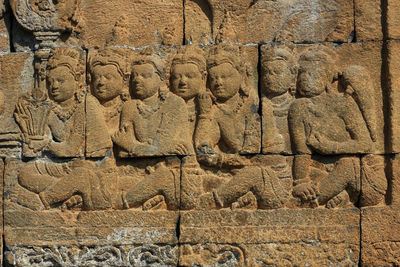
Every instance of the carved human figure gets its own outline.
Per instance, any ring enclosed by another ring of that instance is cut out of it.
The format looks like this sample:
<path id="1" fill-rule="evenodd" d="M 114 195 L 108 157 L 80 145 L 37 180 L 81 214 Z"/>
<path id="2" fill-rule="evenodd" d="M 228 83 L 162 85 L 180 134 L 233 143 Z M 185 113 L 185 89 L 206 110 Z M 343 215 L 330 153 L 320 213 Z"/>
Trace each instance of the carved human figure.
<path id="1" fill-rule="evenodd" d="M 173 57 L 171 65 L 170 82 L 170 90 L 175 94 L 185 100 L 189 116 L 188 115 L 189 120 L 191 137 L 192 135 L 193 137 L 196 124 L 196 118 L 198 111 L 198 96 L 206 92 L 206 83 L 207 79 L 206 60 L 200 47 L 190 46 L 184 46 L 178 50 L 176 55 Z"/>
<path id="2" fill-rule="evenodd" d="M 91 90 L 91 94 L 97 98 L 101 105 L 103 115 L 108 127 L 108 131 L 110 135 L 114 134 L 119 129 L 120 115 L 122 109 L 123 103 L 129 99 L 129 83 L 128 62 L 122 51 L 110 48 L 106 48 L 96 53 L 89 58 L 89 81 Z M 91 112 L 98 112 L 96 111 L 88 111 Z"/>
<path id="3" fill-rule="evenodd" d="M 378 138 L 377 123 L 378 119 L 377 118 L 376 106 L 373 98 L 374 90 L 368 70 L 364 67 L 356 65 L 352 65 L 345 69 L 339 79 L 339 88 L 349 100 L 353 99 L 357 104 L 367 126 L 373 144 L 375 144 Z M 388 184 L 385 172 L 384 156 L 369 154 L 361 158 L 361 193 L 359 203 L 362 206 L 367 206 L 376 205 L 384 202 L 384 200 Z"/>
<path id="4" fill-rule="evenodd" d="M 288 114 L 290 106 L 294 99 L 295 86 L 297 70 L 296 62 L 292 51 L 287 46 L 272 46 L 265 50 L 261 61 L 262 79 L 261 87 L 263 96 L 262 99 L 263 126 L 263 140 L 262 149 L 263 153 L 291 153 L 291 147 L 288 124 Z"/>
<path id="5" fill-rule="evenodd" d="M 232 206 L 238 208 L 250 205 L 254 205 L 253 200 L 258 200 L 258 205 L 263 208 L 276 208 L 281 206 L 286 200 L 287 191 L 283 189 L 274 172 L 268 167 L 262 167 L 252 166 L 247 158 L 239 155 L 245 148 L 247 144 L 247 137 L 259 137 L 257 126 L 257 118 L 251 110 L 251 93 L 243 88 L 243 77 L 242 66 L 235 46 L 225 45 L 219 45 L 211 52 L 208 62 L 208 74 L 209 84 L 212 96 L 204 94 L 200 99 L 200 108 L 195 140 L 198 161 L 206 166 L 218 168 L 227 168 L 232 170 L 230 179 L 222 183 L 210 192 L 201 195 L 200 204 L 203 208 L 224 207 Z"/>
<path id="6" fill-rule="evenodd" d="M 243 65 L 239 58 L 235 53 L 239 53 L 238 48 L 232 45 L 223 44 L 218 46 L 212 50 L 208 60 L 208 82 L 211 94 L 204 94 L 199 97 L 199 114 L 195 142 L 197 148 L 201 150 L 215 150 L 214 159 L 226 153 L 228 158 L 236 153 L 245 153 L 252 149 L 260 140 L 259 119 L 258 115 L 254 110 L 258 108 L 254 106 L 254 92 L 245 86 L 243 74 L 244 72 Z M 206 161 L 211 160 L 209 157 Z"/>
<path id="7" fill-rule="evenodd" d="M 167 91 L 163 87 L 165 71 L 162 61 L 154 56 L 142 56 L 138 59 L 135 59 L 132 65 L 131 78 L 131 92 L 133 99 L 125 103 L 122 107 L 120 128 L 118 132 L 114 134 L 113 141 L 125 152 L 129 155 L 134 156 L 174 155 L 184 155 L 193 154 L 192 143 L 189 134 L 188 115 L 184 100 L 177 96 Z"/>
<path id="8" fill-rule="evenodd" d="M 326 177 L 322 177 L 318 182 L 310 178 L 311 168 L 315 163 L 312 158 L 311 154 L 334 155 L 365 153 L 372 149 L 372 141 L 362 115 L 354 99 L 339 93 L 334 88 L 337 72 L 335 68 L 334 54 L 324 46 L 317 46 L 306 51 L 300 56 L 297 89 L 300 98 L 296 99 L 290 107 L 289 116 L 289 125 L 291 137 L 297 154 L 294 161 L 294 184 L 293 195 L 304 201 L 310 201 L 315 205 L 320 204 L 332 208 L 351 197 L 354 203 L 358 197 L 360 190 L 360 160 L 356 157 L 342 156 L 335 162 L 333 170 Z"/>
<path id="9" fill-rule="evenodd" d="M 82 156 L 85 148 L 85 132 L 90 135 L 92 129 L 85 128 L 85 121 L 96 120 L 91 123 L 105 126 L 104 121 L 97 120 L 97 116 L 85 115 L 84 88 L 81 75 L 83 75 L 83 66 L 79 52 L 73 49 L 61 48 L 53 50 L 53 54 L 48 63 L 47 85 L 49 97 L 51 101 L 50 109 L 47 121 L 44 121 L 45 125 L 44 135 L 39 139 L 36 138 L 31 140 L 26 125 L 38 123 L 28 116 L 27 117 L 26 102 L 21 102 L 17 105 L 15 116 L 25 137 L 25 141 L 34 143 L 33 147 L 37 150 L 41 150 L 58 157 L 73 157 Z M 25 188 L 33 192 L 38 193 L 45 205 L 49 202 L 48 195 L 51 191 L 53 186 L 59 183 L 61 178 L 65 178 L 67 176 L 82 180 L 87 175 L 87 171 L 79 167 L 86 164 L 81 160 L 77 159 L 66 163 L 58 163 L 46 162 L 37 160 L 29 163 L 21 169 L 18 179 L 20 185 Z M 106 133 L 101 134 L 97 134 L 101 141 L 89 146 L 97 151 L 107 150 L 111 148 L 112 144 L 110 136 Z M 68 196 L 62 195 L 68 191 L 59 190 L 59 198 L 67 197 L 64 200 L 73 195 Z M 86 107 L 90 107 L 97 104 L 88 99 L 86 103 Z M 71 183 L 70 186 L 76 186 Z"/>

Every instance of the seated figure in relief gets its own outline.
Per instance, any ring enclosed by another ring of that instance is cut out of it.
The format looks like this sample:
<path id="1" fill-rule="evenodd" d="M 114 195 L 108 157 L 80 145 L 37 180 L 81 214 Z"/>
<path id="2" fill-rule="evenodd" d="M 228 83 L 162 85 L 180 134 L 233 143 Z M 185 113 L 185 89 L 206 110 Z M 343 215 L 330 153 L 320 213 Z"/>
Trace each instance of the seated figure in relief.
<path id="1" fill-rule="evenodd" d="M 360 161 L 358 157 L 340 156 L 333 165 L 332 169 L 327 176 L 311 179 L 312 167 L 317 164 L 311 154 L 328 155 L 339 155 L 368 153 L 372 150 L 374 132 L 370 132 L 367 126 L 371 120 L 365 120 L 365 114 L 369 115 L 372 111 L 366 111 L 364 103 L 360 106 L 359 98 L 365 102 L 367 98 L 372 97 L 368 93 L 358 89 L 354 97 L 349 96 L 350 87 L 347 89 L 348 93 L 341 93 L 333 86 L 337 86 L 338 73 L 335 69 L 334 53 L 323 46 L 317 46 L 306 51 L 300 56 L 297 86 L 297 91 L 299 98 L 294 101 L 290 108 L 289 115 L 289 127 L 296 154 L 294 161 L 294 184 L 293 195 L 305 202 L 309 201 L 313 205 L 325 205 L 330 208 L 351 200 L 354 204 L 358 199 L 361 187 L 360 180 Z"/>
<path id="2" fill-rule="evenodd" d="M 189 45 L 181 47 L 174 56 L 171 61 L 170 74 L 170 91 L 183 99 L 186 104 L 185 106 L 188 112 L 189 130 L 190 141 L 194 142 L 194 135 L 197 122 L 197 116 L 199 112 L 199 97 L 204 94 L 207 94 L 206 89 L 207 76 L 206 61 L 203 50 L 198 47 Z M 203 179 L 205 175 L 198 162 L 195 156 L 185 157 L 181 172 L 181 209 L 190 209 L 198 206 L 199 197 L 203 190 Z"/>
<path id="3" fill-rule="evenodd" d="M 121 114 L 120 130 L 113 135 L 113 142 L 122 149 L 121 155 L 140 156 L 183 155 L 193 154 L 192 142 L 189 136 L 188 113 L 183 99 L 169 92 L 165 88 L 165 72 L 164 65 L 160 58 L 154 56 L 142 55 L 133 61 L 131 72 L 131 94 L 133 99 L 126 102 L 123 106 Z"/>
<path id="4" fill-rule="evenodd" d="M 287 46 L 273 46 L 267 48 L 264 52 L 261 60 L 262 74 L 262 81 L 261 85 L 263 97 L 262 96 L 263 132 L 263 140 L 262 149 L 263 153 L 292 153 L 288 125 L 288 114 L 290 106 L 294 99 L 295 87 L 297 71 L 297 65 L 292 51 Z"/>
<path id="5" fill-rule="evenodd" d="M 253 111 L 254 105 L 252 92 L 243 87 L 243 71 L 236 46 L 223 44 L 216 47 L 211 51 L 208 61 L 208 80 L 211 93 L 202 95 L 199 99 L 199 113 L 195 136 L 195 142 L 198 160 L 202 165 L 210 167 L 231 169 L 231 178 L 219 185 L 210 192 L 200 195 L 200 207 L 205 208 L 222 207 L 243 208 L 248 205 L 253 201 L 258 201 L 258 206 L 262 208 L 278 208 L 287 200 L 288 192 L 282 186 L 274 171 L 267 167 L 250 166 L 250 160 L 238 154 L 247 150 L 246 146 L 251 146 L 260 140 L 258 117 Z"/>
<path id="6" fill-rule="evenodd" d="M 47 117 L 43 114 L 47 119 L 43 121 L 44 125 L 43 135 L 39 140 L 36 135 L 34 139 L 30 138 L 31 128 L 38 128 L 37 121 L 27 115 L 27 110 L 32 108 L 27 101 L 20 101 L 16 108 L 15 117 L 27 142 L 32 143 L 31 147 L 38 151 L 43 151 L 57 157 L 81 157 L 85 151 L 85 133 L 92 134 L 91 129 L 85 129 L 85 120 L 101 126 L 106 127 L 104 121 L 99 120 L 97 116 L 85 115 L 84 86 L 82 79 L 84 68 L 79 51 L 72 49 L 60 48 L 54 50 L 48 62 L 47 85 L 50 102 L 50 109 Z M 18 179 L 20 185 L 28 190 L 39 194 L 45 206 L 48 207 L 50 188 L 68 176 L 74 176 L 83 181 L 87 172 L 82 166 L 86 165 L 85 161 L 78 158 L 65 163 L 56 163 L 37 160 L 27 163 L 20 171 Z M 112 147 L 111 137 L 106 133 L 95 133 L 102 141 L 89 146 L 96 151 L 106 151 Z M 87 108 L 97 104 L 89 98 L 86 103 Z M 60 197 L 66 200 L 73 195 Z M 61 190 L 59 194 L 65 194 Z M 85 152 L 92 153 L 92 151 Z"/>

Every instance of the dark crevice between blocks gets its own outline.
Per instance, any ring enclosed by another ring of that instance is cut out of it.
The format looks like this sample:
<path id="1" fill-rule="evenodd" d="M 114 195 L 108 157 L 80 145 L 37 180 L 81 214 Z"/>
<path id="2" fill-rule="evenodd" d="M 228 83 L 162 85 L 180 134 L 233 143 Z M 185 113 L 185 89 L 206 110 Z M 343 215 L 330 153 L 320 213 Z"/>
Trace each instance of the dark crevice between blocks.
<path id="1" fill-rule="evenodd" d="M 183 28 L 182 26 L 183 32 L 183 36 L 182 45 L 185 45 L 186 43 L 186 24 L 185 9 L 186 0 L 182 0 L 183 6 L 182 4 L 183 11 L 182 9 L 183 23 Z"/>
<path id="2" fill-rule="evenodd" d="M 86 99 L 90 89 L 90 85 L 88 83 L 88 69 L 89 59 L 88 57 L 89 51 L 86 47 L 84 50 L 85 54 L 85 63 L 84 82 L 87 91 L 84 97 L 85 97 L 84 106 L 85 111 L 84 132 L 84 150 L 85 160 L 87 157 L 87 115 L 87 103 Z"/>
<path id="3" fill-rule="evenodd" d="M 362 218 L 361 205 L 358 205 L 359 217 L 359 251 L 358 266 L 362 267 Z M 361 175 L 362 168 L 361 170 L 362 160 L 362 156 L 359 157 L 360 163 L 360 178 L 359 176 L 360 182 L 360 191 L 358 203 L 360 202 L 361 194 L 363 193 L 362 190 L 363 187 Z"/>
<path id="4" fill-rule="evenodd" d="M 263 152 L 262 151 L 263 139 L 264 138 L 263 131 L 263 123 L 262 104 L 262 95 L 263 95 L 261 90 L 262 90 L 262 66 L 261 62 L 262 58 L 262 52 L 261 50 L 262 46 L 260 43 L 258 46 L 258 62 L 257 66 L 258 78 L 258 92 L 259 100 L 258 111 L 260 123 L 260 134 L 261 132 L 260 142 L 261 144 L 259 153 Z"/>
<path id="5" fill-rule="evenodd" d="M 180 161 L 180 165 L 179 182 L 179 205 L 178 216 L 176 224 L 175 233 L 177 239 L 178 255 L 178 259 L 177 266 L 180 266 L 180 256 L 181 248 L 180 250 L 181 245 L 180 238 L 181 233 L 180 232 L 181 228 L 180 222 L 181 224 L 181 218 L 182 202 L 181 204 L 182 198 L 182 179 L 183 167 L 185 159 L 185 156 L 178 156 L 178 157 Z"/>
<path id="6" fill-rule="evenodd" d="M 15 26 L 16 20 L 16 19 L 11 9 L 10 5 L 8 1 L 6 1 L 5 6 L 5 12 L 3 18 L 5 22 L 6 27 L 8 32 L 9 42 L 9 46 L 10 52 L 16 52 L 16 50 L 14 46 L 14 41 L 13 30 Z"/>
<path id="7" fill-rule="evenodd" d="M 353 30 L 350 36 L 349 41 L 349 42 L 354 43 L 358 42 L 357 41 L 357 32 L 356 17 L 357 13 L 356 15 L 356 1 L 358 0 L 353 0 Z"/>
<path id="8" fill-rule="evenodd" d="M 4 266 L 5 256 L 5 246 L 6 248 L 5 239 L 5 233 L 4 235 L 5 229 L 4 225 L 5 219 L 5 207 L 4 203 L 5 199 L 4 200 L 5 190 L 5 178 L 4 180 L 5 174 L 5 159 L 0 159 L 3 163 L 2 177 L 2 262 Z"/>

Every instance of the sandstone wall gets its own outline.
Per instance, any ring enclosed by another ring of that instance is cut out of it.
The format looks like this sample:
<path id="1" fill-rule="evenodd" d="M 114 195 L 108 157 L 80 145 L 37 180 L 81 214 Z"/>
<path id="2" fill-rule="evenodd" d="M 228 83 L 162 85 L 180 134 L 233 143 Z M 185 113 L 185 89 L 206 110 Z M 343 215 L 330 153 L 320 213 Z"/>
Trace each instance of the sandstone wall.
<path id="1" fill-rule="evenodd" d="M 400 5 L 397 0 L 111 0 L 2 0 L 0 4 L 0 160 L 2 197 L 1 222 L 1 261 L 4 266 L 400 266 L 400 81 Z"/>

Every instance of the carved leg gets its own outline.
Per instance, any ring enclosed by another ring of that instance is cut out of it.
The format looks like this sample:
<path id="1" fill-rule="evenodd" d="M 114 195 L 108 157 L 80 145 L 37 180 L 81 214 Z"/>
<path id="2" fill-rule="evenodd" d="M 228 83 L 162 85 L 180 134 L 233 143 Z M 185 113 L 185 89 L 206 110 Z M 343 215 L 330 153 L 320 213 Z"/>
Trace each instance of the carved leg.
<path id="1" fill-rule="evenodd" d="M 21 170 L 18 177 L 18 181 L 21 186 L 37 194 L 43 191 L 50 185 L 54 183 L 57 179 L 57 178 L 44 174 L 40 174 L 37 169 L 35 165 L 36 164 L 29 164 L 21 169 Z"/>
<path id="2" fill-rule="evenodd" d="M 353 199 L 357 199 L 360 192 L 360 162 L 358 158 L 352 157 L 343 157 L 337 162 L 334 170 L 325 178 L 321 182 L 319 188 L 319 195 L 318 199 L 320 205 L 324 205 L 331 199 L 336 196 L 344 190 L 347 190 L 349 194 Z"/>
<path id="3" fill-rule="evenodd" d="M 47 203 L 50 206 L 56 203 L 59 203 L 69 199 L 74 195 L 79 194 L 83 200 L 83 206 L 85 210 L 100 209 L 105 209 L 110 207 L 111 203 L 105 196 L 99 183 L 99 179 L 95 173 L 85 168 L 76 168 L 72 173 L 62 178 L 59 178 L 56 183 L 55 183 L 40 194 L 42 201 Z"/>
<path id="4" fill-rule="evenodd" d="M 159 165 L 153 172 L 144 178 L 132 187 L 125 195 L 124 199 L 128 203 L 129 207 L 137 207 L 141 205 L 148 200 L 158 195 L 164 195 L 167 205 L 172 207 L 176 209 L 179 208 L 179 190 L 180 184 L 179 177 L 173 174 L 173 172 L 163 165 Z"/>
<path id="5" fill-rule="evenodd" d="M 261 196 L 264 186 L 262 175 L 262 170 L 258 167 L 245 167 L 240 169 L 233 175 L 232 179 L 218 187 L 214 192 L 214 195 L 218 203 L 217 204 L 222 207 L 227 207 L 250 191 L 254 193 L 257 196 Z"/>

